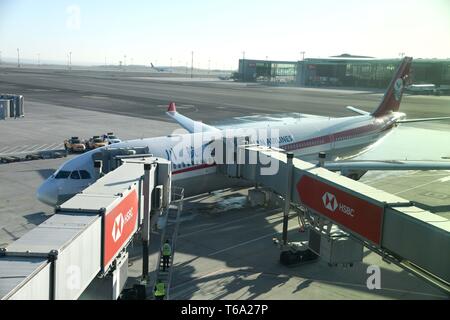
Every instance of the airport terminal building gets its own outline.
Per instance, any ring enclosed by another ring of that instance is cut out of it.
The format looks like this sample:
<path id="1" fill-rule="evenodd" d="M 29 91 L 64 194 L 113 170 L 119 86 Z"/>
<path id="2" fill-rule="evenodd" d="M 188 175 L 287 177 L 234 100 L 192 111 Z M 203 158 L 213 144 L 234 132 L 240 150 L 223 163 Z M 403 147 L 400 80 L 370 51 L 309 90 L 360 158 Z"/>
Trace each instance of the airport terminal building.
<path id="1" fill-rule="evenodd" d="M 384 88 L 388 85 L 400 59 L 380 59 L 343 54 L 343 55 L 327 58 L 307 58 L 302 61 L 276 61 L 240 59 L 238 76 L 241 81 L 252 82 L 262 82 L 274 84 L 286 84 L 300 86 L 321 87 L 353 87 Z M 450 86 L 450 59 L 414 59 L 412 66 L 413 84 L 434 84 L 438 86 Z"/>

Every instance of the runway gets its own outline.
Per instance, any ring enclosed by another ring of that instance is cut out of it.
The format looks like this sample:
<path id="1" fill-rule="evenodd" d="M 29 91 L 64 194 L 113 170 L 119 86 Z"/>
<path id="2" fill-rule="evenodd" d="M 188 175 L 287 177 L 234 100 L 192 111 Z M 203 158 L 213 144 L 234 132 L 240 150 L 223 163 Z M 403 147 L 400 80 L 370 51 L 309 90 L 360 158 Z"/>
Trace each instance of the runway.
<path id="1" fill-rule="evenodd" d="M 163 111 L 170 101 L 176 102 L 185 115 L 208 123 L 213 123 L 225 119 L 256 114 L 291 112 L 298 112 L 329 116 L 348 116 L 353 114 L 344 108 L 348 105 L 356 106 L 368 111 L 374 110 L 381 99 L 383 92 L 379 90 L 364 91 L 346 90 L 334 90 L 311 88 L 269 87 L 256 84 L 247 84 L 216 80 L 193 81 L 189 79 L 177 80 L 133 72 L 68 71 L 63 70 L 11 69 L 1 68 L 0 73 L 0 88 L 5 92 L 18 92 L 30 100 L 80 109 L 91 110 L 142 118 L 167 121 Z M 405 96 L 401 108 L 410 118 L 450 116 L 450 97 L 418 96 Z"/>

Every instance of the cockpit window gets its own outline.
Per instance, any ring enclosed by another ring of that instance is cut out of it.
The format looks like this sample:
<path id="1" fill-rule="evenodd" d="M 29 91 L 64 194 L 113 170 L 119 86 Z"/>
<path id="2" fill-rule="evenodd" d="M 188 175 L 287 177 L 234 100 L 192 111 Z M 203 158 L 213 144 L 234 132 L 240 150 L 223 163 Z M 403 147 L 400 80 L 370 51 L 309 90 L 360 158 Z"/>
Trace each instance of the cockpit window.
<path id="1" fill-rule="evenodd" d="M 79 172 L 81 177 L 81 179 L 91 179 L 91 176 L 88 171 L 84 170 L 80 170 Z"/>
<path id="2" fill-rule="evenodd" d="M 70 175 L 70 171 L 64 171 L 62 170 L 60 171 L 56 174 L 55 179 L 67 179 Z"/>
<path id="3" fill-rule="evenodd" d="M 76 180 L 80 179 L 80 175 L 78 171 L 73 171 L 70 176 L 71 179 L 78 179 Z"/>

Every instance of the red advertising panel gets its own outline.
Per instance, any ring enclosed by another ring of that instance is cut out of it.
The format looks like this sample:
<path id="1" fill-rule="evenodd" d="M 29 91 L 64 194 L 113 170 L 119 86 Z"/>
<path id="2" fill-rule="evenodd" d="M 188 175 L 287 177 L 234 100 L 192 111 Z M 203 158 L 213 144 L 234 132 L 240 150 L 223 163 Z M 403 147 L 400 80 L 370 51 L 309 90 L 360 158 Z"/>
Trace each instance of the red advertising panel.
<path id="1" fill-rule="evenodd" d="M 134 190 L 124 198 L 121 201 L 117 206 L 110 211 L 106 213 L 105 219 L 104 240 L 104 249 L 103 268 L 107 267 L 111 261 L 122 248 L 132 235 L 136 226 L 138 215 L 138 198 L 136 190 Z"/>
<path id="2" fill-rule="evenodd" d="M 362 199 L 356 197 L 348 193 L 307 176 L 303 176 L 299 181 L 296 186 L 299 197 L 304 204 L 315 211 L 327 217 L 346 228 L 379 245 L 381 244 L 381 233 L 383 214 L 383 209 Z"/>

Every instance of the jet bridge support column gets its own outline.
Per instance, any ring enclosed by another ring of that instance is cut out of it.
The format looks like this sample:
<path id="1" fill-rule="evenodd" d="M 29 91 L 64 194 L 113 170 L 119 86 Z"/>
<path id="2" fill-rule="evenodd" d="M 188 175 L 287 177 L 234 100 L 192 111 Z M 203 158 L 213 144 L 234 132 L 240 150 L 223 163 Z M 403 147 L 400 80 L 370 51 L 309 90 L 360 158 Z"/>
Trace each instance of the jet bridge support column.
<path id="1" fill-rule="evenodd" d="M 284 210 L 283 223 L 283 246 L 286 246 L 288 243 L 287 239 L 288 227 L 289 214 L 290 210 L 291 198 L 291 194 L 293 175 L 292 167 L 293 165 L 293 157 L 294 157 L 293 153 L 287 153 L 287 168 L 286 173 L 287 187 L 284 200 L 285 202 Z"/>
<path id="2" fill-rule="evenodd" d="M 318 158 L 319 156 L 319 161 L 318 166 L 320 167 L 324 167 L 325 165 L 326 153 L 324 152 L 319 152 Z"/>
<path id="3" fill-rule="evenodd" d="M 147 282 L 149 271 L 149 251 L 150 229 L 150 178 L 151 164 L 145 162 L 144 167 L 144 184 L 143 188 L 144 196 L 144 205 L 142 233 L 142 256 L 143 260 L 142 269 L 142 280 Z"/>

